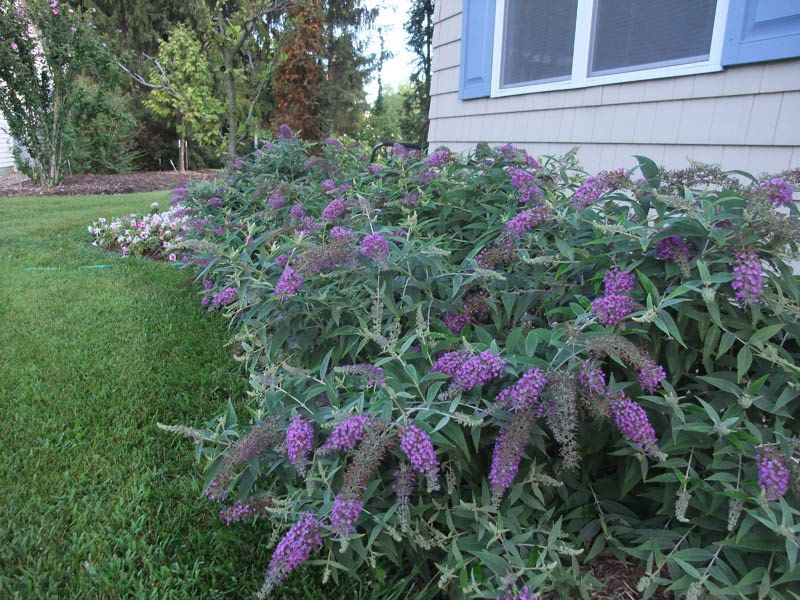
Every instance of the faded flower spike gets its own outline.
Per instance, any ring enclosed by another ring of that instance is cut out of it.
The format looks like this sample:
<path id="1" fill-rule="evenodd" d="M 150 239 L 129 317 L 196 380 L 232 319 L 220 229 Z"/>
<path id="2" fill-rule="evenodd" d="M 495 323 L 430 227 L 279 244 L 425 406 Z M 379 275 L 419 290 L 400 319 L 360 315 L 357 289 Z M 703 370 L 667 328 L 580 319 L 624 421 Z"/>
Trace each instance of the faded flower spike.
<path id="1" fill-rule="evenodd" d="M 759 485 L 766 495 L 767 499 L 771 501 L 777 500 L 785 495 L 789 486 L 790 474 L 786 464 L 786 459 L 777 449 L 770 447 L 763 447 L 758 449 L 756 459 L 757 464 Z"/>
<path id="2" fill-rule="evenodd" d="M 322 538 L 320 534 L 320 522 L 309 512 L 305 512 L 300 518 L 282 538 L 275 549 L 265 576 L 264 584 L 258 594 L 258 598 L 264 598 L 288 576 L 295 569 L 309 559 L 312 553 L 317 552 L 322 549 Z"/>
<path id="3" fill-rule="evenodd" d="M 286 433 L 286 442 L 288 458 L 290 463 L 302 475 L 305 471 L 307 462 L 313 448 L 313 426 L 309 421 L 300 415 L 296 415 L 288 427 Z"/>
<path id="4" fill-rule="evenodd" d="M 430 436 L 413 423 L 403 428 L 400 447 L 407 457 L 413 468 L 419 472 L 425 474 L 428 481 L 429 488 L 434 489 L 438 489 L 439 464 Z"/>

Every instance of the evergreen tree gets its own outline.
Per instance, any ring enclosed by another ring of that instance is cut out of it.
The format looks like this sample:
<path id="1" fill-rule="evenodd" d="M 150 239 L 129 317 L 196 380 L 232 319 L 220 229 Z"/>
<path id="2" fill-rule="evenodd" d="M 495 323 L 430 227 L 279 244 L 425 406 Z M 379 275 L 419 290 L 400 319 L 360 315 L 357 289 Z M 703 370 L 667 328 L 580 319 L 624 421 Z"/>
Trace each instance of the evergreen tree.
<path id="1" fill-rule="evenodd" d="M 409 47 L 416 56 L 416 67 L 411 76 L 411 93 L 405 98 L 405 114 L 401 122 L 401 128 L 405 141 L 425 145 L 427 141 L 429 121 L 433 24 L 434 0 L 413 0 L 412 5 L 405 28 L 408 38 Z"/>

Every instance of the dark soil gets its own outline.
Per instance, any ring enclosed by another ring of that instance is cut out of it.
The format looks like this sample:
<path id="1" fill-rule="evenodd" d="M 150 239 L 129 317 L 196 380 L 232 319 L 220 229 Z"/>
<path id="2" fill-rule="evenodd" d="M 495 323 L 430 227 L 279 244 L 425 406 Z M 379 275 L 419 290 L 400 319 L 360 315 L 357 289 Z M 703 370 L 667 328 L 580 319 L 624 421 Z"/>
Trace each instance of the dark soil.
<path id="1" fill-rule="evenodd" d="M 213 181 L 219 177 L 221 171 L 207 170 L 180 172 L 171 171 L 157 171 L 126 174 L 80 174 L 66 177 L 59 186 L 47 189 L 40 188 L 29 182 L 0 184 L 0 196 L 88 195 L 99 195 L 157 191 L 175 188 L 194 181 Z"/>

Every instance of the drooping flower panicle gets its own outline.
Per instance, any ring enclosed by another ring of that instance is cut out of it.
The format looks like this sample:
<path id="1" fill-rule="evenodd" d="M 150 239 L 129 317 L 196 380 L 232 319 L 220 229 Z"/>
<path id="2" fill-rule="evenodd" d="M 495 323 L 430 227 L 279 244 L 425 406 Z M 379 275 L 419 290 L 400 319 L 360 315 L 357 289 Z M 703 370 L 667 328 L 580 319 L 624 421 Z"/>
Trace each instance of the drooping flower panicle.
<path id="1" fill-rule="evenodd" d="M 736 262 L 733 268 L 734 280 L 730 283 L 734 290 L 736 300 L 744 304 L 757 304 L 760 302 L 762 290 L 762 270 L 760 260 L 756 252 L 752 249 L 743 250 L 735 252 Z"/>
<path id="2" fill-rule="evenodd" d="M 520 377 L 515 384 L 502 390 L 497 396 L 497 402 L 503 404 L 508 402 L 510 410 L 514 412 L 521 412 L 536 407 L 536 416 L 538 418 L 544 415 L 545 407 L 539 400 L 540 395 L 548 381 L 544 372 L 538 368 L 533 368 Z"/>
<path id="3" fill-rule="evenodd" d="M 649 454 L 656 456 L 662 455 L 658 449 L 658 442 L 655 431 L 644 409 L 634 401 L 625 396 L 621 391 L 609 402 L 609 410 L 614 421 L 623 436 Z"/>
<path id="4" fill-rule="evenodd" d="M 289 425 L 286 431 L 286 446 L 288 458 L 290 463 L 300 474 L 304 474 L 307 464 L 309 458 L 313 449 L 313 438 L 314 432 L 312 424 L 306 419 L 300 415 L 296 415 Z"/>
<path id="5" fill-rule="evenodd" d="M 353 450 L 359 442 L 363 439 L 367 427 L 373 418 L 369 415 L 363 414 L 357 414 L 349 417 L 340 423 L 333 429 L 325 442 L 320 448 L 318 452 L 321 454 L 326 454 L 335 451 L 346 451 Z"/>
<path id="6" fill-rule="evenodd" d="M 427 433 L 414 424 L 410 424 L 403 428 L 400 443 L 400 447 L 408 459 L 414 469 L 426 476 L 430 489 L 438 489 L 439 463 L 431 440 Z"/>
<path id="7" fill-rule="evenodd" d="M 302 513 L 300 518 L 283 537 L 278 544 L 273 554 L 265 576 L 264 584 L 259 593 L 259 598 L 264 598 L 294 570 L 309 559 L 312 554 L 322 549 L 322 538 L 320 532 L 321 526 L 319 522 L 310 512 Z"/>
<path id="8" fill-rule="evenodd" d="M 775 448 L 767 446 L 758 448 L 756 459 L 759 485 L 764 492 L 769 501 L 774 501 L 784 496 L 788 490 L 790 478 L 790 472 L 786 464 L 785 456 Z"/>

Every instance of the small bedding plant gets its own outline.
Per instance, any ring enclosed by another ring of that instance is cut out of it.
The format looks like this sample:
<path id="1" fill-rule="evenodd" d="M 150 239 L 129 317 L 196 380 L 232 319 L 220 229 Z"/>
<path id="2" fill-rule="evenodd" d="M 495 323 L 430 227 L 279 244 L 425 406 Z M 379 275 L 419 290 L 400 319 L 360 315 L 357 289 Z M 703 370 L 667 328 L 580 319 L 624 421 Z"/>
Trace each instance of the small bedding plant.
<path id="1" fill-rule="evenodd" d="M 686 597 L 799 599 L 800 367 L 800 285 L 792 270 L 800 239 L 800 223 L 792 195 L 798 172 L 762 179 L 698 165 L 681 172 L 666 171 L 642 156 L 635 171 L 620 169 L 587 176 L 572 156 L 535 158 L 513 146 L 479 147 L 466 159 L 443 148 L 418 158 L 398 146 L 382 164 L 370 164 L 362 147 L 333 140 L 309 145 L 284 127 L 279 138 L 238 162 L 218 184 L 200 184 L 179 194 L 175 207 L 203 227 L 189 227 L 163 250 L 180 255 L 203 283 L 202 302 L 229 315 L 238 355 L 249 370 L 253 398 L 246 418 L 231 409 L 201 427 L 161 426 L 192 438 L 207 470 L 206 495 L 219 505 L 225 527 L 258 526 L 266 518 L 276 527 L 275 550 L 259 594 L 265 598 L 303 562 L 320 566 L 328 579 L 351 573 L 379 582 L 411 573 L 436 584 L 436 594 L 453 598 L 590 597 L 601 585 L 590 569 L 597 556 L 631 557 L 643 565 L 638 590 L 645 599 L 662 590 Z"/>

